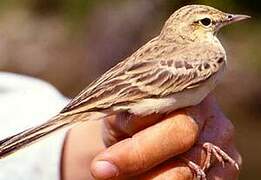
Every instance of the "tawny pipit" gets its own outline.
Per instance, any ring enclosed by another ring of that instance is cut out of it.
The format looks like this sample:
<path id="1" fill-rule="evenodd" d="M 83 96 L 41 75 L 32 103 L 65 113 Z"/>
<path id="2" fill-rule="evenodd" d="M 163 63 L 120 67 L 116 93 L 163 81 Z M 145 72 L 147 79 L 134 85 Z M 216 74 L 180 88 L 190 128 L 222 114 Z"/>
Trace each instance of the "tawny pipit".
<path id="1" fill-rule="evenodd" d="M 216 36 L 218 30 L 222 27 L 228 24 L 248 18 L 250 16 L 227 14 L 211 7 L 200 5 L 190 5 L 177 10 L 166 22 L 160 34 L 142 47 L 129 57 L 112 68 L 91 84 L 75 98 L 56 116 L 47 122 L 37 127 L 32 128 L 23 132 L 3 140 L 0 143 L 0 157 L 2 158 L 16 151 L 57 130 L 79 122 L 86 121 L 90 119 L 100 119 L 116 113 L 125 112 L 139 116 L 145 116 L 154 113 L 167 113 L 177 109 L 198 104 L 204 99 L 215 86 L 222 75 L 226 65 L 226 53 Z M 210 155 L 214 153 L 220 161 L 227 160 L 238 167 L 234 161 L 216 146 L 207 143 L 203 146 L 208 150 L 207 160 L 203 169 L 208 168 Z M 197 170 L 197 166 L 191 162 L 187 163 L 193 168 Z"/>

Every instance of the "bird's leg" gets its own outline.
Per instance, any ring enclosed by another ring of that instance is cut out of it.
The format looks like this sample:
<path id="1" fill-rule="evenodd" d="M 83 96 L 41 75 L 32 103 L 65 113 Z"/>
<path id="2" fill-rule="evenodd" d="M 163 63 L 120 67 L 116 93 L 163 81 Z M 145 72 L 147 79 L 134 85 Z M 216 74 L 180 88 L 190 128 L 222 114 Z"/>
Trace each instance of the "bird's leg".
<path id="1" fill-rule="evenodd" d="M 225 162 L 228 162 L 238 170 L 239 170 L 239 166 L 237 162 L 233 159 L 219 147 L 207 142 L 202 144 L 203 147 L 206 151 L 206 158 L 205 160 L 202 168 L 198 165 L 192 161 L 189 160 L 185 158 L 182 158 L 193 172 L 194 172 L 196 176 L 196 180 L 207 180 L 205 172 L 207 171 L 211 164 L 211 159 L 212 155 L 221 163 L 223 167 L 225 166 Z"/>
<path id="2" fill-rule="evenodd" d="M 182 158 L 182 160 L 184 160 L 189 167 L 194 173 L 196 177 L 196 180 L 207 180 L 206 177 L 206 175 L 203 169 L 198 165 L 192 161 L 189 160 L 185 158 Z"/>
<path id="3" fill-rule="evenodd" d="M 226 153 L 220 148 L 210 143 L 205 143 L 204 142 L 203 147 L 206 151 L 206 159 L 204 163 L 203 168 L 204 171 L 208 169 L 209 168 L 211 164 L 210 165 L 212 155 L 214 155 L 221 164 L 222 162 L 223 167 L 225 166 L 225 162 L 229 162 L 233 167 L 234 165 L 236 169 L 239 170 L 239 166 L 237 162 L 233 159 Z"/>

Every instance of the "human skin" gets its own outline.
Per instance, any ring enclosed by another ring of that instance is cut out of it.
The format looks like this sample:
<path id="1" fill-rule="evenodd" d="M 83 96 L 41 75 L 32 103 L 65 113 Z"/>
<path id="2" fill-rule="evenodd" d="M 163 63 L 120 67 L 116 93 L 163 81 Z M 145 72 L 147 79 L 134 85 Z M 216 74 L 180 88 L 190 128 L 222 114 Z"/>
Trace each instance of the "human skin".
<path id="1" fill-rule="evenodd" d="M 201 104 L 171 113 L 163 116 L 155 115 L 143 118 L 131 117 L 124 115 L 108 118 L 101 122 L 86 123 L 74 128 L 69 131 L 65 141 L 61 165 L 62 180 L 113 179 L 143 179 L 148 180 L 173 179 L 186 180 L 193 179 L 193 173 L 182 158 L 188 159 L 202 166 L 206 157 L 206 153 L 201 144 L 205 142 L 210 142 L 220 147 L 241 165 L 241 157 L 234 145 L 234 128 L 231 122 L 227 119 L 219 108 L 213 96 L 206 98 Z M 233 180 L 238 178 L 239 172 L 232 166 L 226 163 L 224 168 L 217 160 L 213 160 L 210 168 L 207 172 L 207 179 L 229 179 Z M 109 178 L 111 172 L 115 174 L 114 178 Z"/>

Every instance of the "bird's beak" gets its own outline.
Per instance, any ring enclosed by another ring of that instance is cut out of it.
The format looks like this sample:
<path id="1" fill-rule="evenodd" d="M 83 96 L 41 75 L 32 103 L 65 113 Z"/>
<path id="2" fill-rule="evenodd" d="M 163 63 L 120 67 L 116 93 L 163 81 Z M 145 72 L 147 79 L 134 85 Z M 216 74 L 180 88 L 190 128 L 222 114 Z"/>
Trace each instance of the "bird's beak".
<path id="1" fill-rule="evenodd" d="M 230 14 L 226 14 L 226 18 L 225 16 L 224 20 L 217 24 L 215 31 L 216 34 L 222 27 L 223 27 L 230 24 L 240 21 L 251 18 L 251 16 L 245 15 L 240 15 Z"/>
<path id="2" fill-rule="evenodd" d="M 236 22 L 251 18 L 251 16 L 245 15 L 240 15 L 228 14 L 226 19 L 225 22 L 227 24 L 235 23 Z"/>

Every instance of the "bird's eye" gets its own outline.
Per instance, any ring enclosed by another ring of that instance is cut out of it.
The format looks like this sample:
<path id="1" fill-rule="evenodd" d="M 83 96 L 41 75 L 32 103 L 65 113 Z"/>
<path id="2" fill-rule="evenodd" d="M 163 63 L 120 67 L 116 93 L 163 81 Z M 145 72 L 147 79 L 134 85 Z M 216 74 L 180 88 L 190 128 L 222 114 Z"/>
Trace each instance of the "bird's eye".
<path id="1" fill-rule="evenodd" d="M 212 21 L 210 18 L 206 18 L 202 19 L 199 21 L 202 25 L 207 26 L 211 25 Z"/>

